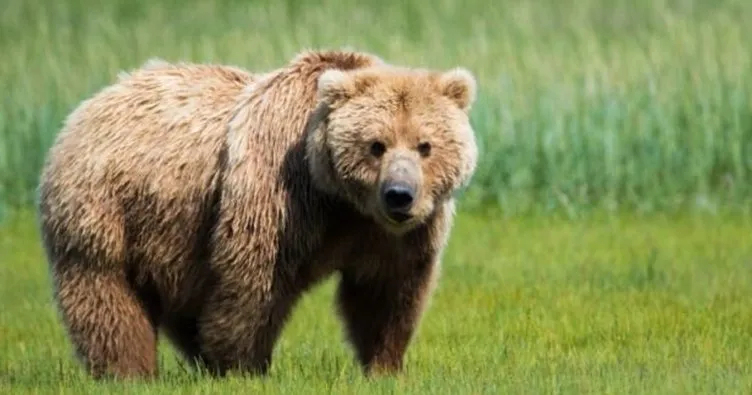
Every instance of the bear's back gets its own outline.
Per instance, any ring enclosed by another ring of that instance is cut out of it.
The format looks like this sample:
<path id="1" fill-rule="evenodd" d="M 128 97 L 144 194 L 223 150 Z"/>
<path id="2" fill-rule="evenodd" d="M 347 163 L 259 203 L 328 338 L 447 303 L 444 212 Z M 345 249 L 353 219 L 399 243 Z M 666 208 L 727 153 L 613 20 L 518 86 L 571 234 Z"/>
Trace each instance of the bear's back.
<path id="1" fill-rule="evenodd" d="M 228 122 L 233 113 L 237 97 L 255 78 L 253 74 L 239 68 L 211 65 L 173 64 L 153 59 L 133 72 L 120 74 L 117 81 L 81 103 L 69 116 L 48 155 L 40 182 L 40 209 L 43 231 L 52 251 L 75 248 L 116 261 L 123 260 L 126 243 L 131 249 L 128 258 L 135 260 L 142 258 L 155 261 L 176 259 L 188 253 L 201 227 L 218 182 L 219 154 L 224 142 Z"/>

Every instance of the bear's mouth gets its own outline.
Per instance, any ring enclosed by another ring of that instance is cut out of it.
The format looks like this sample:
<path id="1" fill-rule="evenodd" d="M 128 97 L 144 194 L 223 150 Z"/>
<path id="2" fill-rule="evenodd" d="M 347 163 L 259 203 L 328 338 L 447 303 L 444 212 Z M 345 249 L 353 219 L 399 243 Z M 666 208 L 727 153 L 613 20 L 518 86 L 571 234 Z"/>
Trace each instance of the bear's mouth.
<path id="1" fill-rule="evenodd" d="M 391 212 L 387 214 L 387 218 L 391 221 L 398 224 L 402 224 L 412 218 L 412 216 L 406 213 L 400 212 Z"/>

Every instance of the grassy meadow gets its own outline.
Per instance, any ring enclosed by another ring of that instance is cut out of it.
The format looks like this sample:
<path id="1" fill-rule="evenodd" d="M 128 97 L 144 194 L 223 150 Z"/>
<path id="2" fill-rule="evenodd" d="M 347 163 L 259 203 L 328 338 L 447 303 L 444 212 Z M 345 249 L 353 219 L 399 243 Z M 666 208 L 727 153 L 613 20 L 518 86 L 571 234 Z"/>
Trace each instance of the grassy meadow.
<path id="1" fill-rule="evenodd" d="M 180 364 L 168 344 L 163 344 L 161 362 L 162 378 L 152 383 L 96 383 L 87 378 L 75 362 L 50 300 L 47 273 L 30 219 L 18 216 L 0 236 L 0 247 L 6 261 L 0 268 L 0 393 L 136 393 L 140 394 L 252 392 L 267 393 L 362 393 L 615 394 L 639 393 L 660 394 L 748 394 L 752 389 L 752 287 L 752 245 L 749 241 L 750 220 L 713 218 L 621 217 L 572 221 L 550 217 L 490 220 L 484 216 L 465 214 L 458 219 L 455 235 L 447 251 L 442 280 L 407 357 L 405 373 L 399 377 L 370 380 L 363 378 L 343 337 L 332 308 L 334 281 L 329 281 L 303 299 L 280 339 L 268 379 L 231 378 L 218 381 L 186 369 Z"/>
<path id="2" fill-rule="evenodd" d="M 206 393 L 239 391 L 369 393 L 752 393 L 752 48 L 752 3 L 747 0 L 437 0 L 430 3 L 384 0 L 248 1 L 148 0 L 5 0 L 0 8 L 0 288 L 0 393 Z M 113 80 L 119 71 L 135 68 L 150 58 L 235 64 L 258 72 L 280 66 L 304 48 L 350 47 L 376 53 L 389 62 L 434 68 L 467 67 L 478 77 L 479 97 L 471 115 L 482 153 L 474 182 L 461 197 L 459 217 L 445 259 L 441 283 L 407 357 L 407 371 L 400 377 L 366 381 L 351 358 L 332 310 L 332 280 L 304 299 L 281 337 L 269 378 L 212 380 L 181 367 L 168 344 L 162 344 L 162 378 L 154 383 L 94 383 L 80 372 L 54 308 L 33 211 L 36 182 L 46 152 L 67 113 L 82 100 Z"/>

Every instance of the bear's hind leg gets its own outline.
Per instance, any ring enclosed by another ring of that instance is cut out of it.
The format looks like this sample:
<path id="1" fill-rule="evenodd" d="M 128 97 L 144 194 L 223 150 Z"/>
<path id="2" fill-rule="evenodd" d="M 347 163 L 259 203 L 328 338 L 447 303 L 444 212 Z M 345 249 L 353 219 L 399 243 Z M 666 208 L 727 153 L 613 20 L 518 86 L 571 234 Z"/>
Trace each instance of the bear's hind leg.
<path id="1" fill-rule="evenodd" d="M 88 265 L 84 262 L 57 262 L 55 277 L 55 296 L 70 338 L 77 354 L 92 376 L 97 379 L 112 376 L 119 378 L 128 378 L 132 377 L 149 378 L 157 376 L 157 335 L 154 316 L 147 310 L 142 301 L 128 283 L 124 275 Z"/>

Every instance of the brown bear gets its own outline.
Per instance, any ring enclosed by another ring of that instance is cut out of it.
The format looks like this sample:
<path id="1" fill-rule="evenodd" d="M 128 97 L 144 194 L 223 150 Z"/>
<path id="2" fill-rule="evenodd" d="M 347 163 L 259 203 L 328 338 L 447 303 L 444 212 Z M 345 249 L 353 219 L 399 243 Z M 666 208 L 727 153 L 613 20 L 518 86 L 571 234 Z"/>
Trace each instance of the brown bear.
<path id="1" fill-rule="evenodd" d="M 234 67 L 153 62 L 128 74 L 81 104 L 68 117 L 46 160 L 39 187 L 39 212 L 43 242 L 54 278 L 54 295 L 75 351 L 93 377 L 156 377 L 157 329 L 161 329 L 186 358 L 221 376 L 231 371 L 264 374 L 270 368 L 273 346 L 299 296 L 322 279 L 338 272 L 337 306 L 347 334 L 365 374 L 400 372 L 403 357 L 432 291 L 453 218 L 455 192 L 471 180 L 478 153 L 468 113 L 477 93 L 474 76 L 463 67 L 443 71 L 394 66 L 371 54 L 339 50 L 303 51 L 282 68 L 257 74 Z"/>

